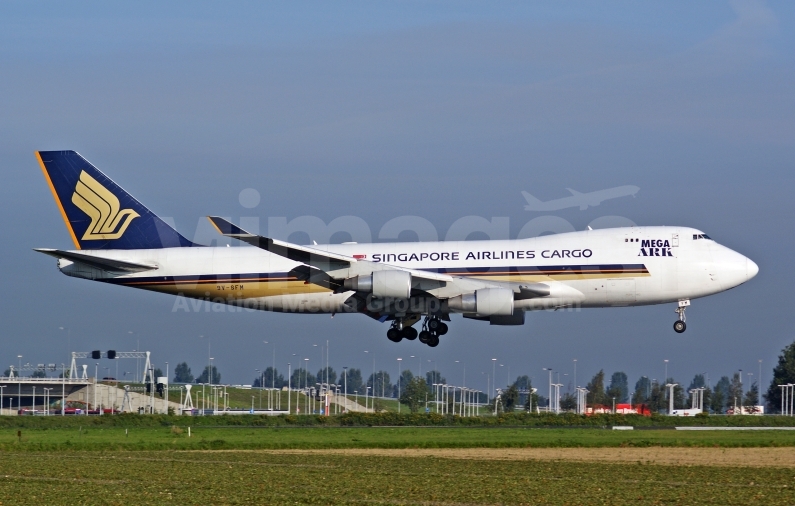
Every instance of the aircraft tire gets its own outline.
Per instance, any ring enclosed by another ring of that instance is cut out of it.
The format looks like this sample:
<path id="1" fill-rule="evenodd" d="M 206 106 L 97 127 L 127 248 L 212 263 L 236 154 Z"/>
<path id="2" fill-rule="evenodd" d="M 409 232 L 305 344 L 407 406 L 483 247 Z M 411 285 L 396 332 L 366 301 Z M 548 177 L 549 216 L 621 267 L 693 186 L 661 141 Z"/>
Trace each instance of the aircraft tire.
<path id="1" fill-rule="evenodd" d="M 680 334 L 686 331 L 686 324 L 685 322 L 681 320 L 677 320 L 673 325 L 674 331 Z"/>
<path id="2" fill-rule="evenodd" d="M 439 322 L 439 327 L 438 325 L 437 331 L 438 335 L 445 335 L 448 331 L 448 325 L 443 322 Z"/>
<path id="3" fill-rule="evenodd" d="M 422 343 L 427 345 L 432 339 L 432 335 L 429 331 L 425 330 L 419 333 L 419 341 Z"/>
<path id="4" fill-rule="evenodd" d="M 438 346 L 440 341 L 438 335 L 434 334 L 431 334 L 431 338 L 430 341 L 426 344 L 430 347 L 434 347 Z"/>
<path id="5" fill-rule="evenodd" d="M 387 333 L 387 338 L 391 341 L 396 343 L 401 341 L 403 337 L 401 332 L 394 328 L 390 328 Z"/>
<path id="6" fill-rule="evenodd" d="M 402 332 L 403 336 L 403 338 L 410 340 L 415 340 L 418 336 L 418 332 L 415 328 L 411 327 L 405 327 Z"/>
<path id="7" fill-rule="evenodd" d="M 428 323 L 428 329 L 432 331 L 436 331 L 442 323 L 441 321 L 435 318 L 432 318 Z"/>

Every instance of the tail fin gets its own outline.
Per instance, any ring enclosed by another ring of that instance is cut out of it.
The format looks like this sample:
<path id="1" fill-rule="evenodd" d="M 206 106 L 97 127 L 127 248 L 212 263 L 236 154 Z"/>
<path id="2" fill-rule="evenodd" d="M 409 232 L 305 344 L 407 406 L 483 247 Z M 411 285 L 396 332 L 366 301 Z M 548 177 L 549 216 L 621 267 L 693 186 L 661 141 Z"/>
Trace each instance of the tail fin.
<path id="1" fill-rule="evenodd" d="M 150 249 L 195 246 L 101 172 L 75 151 L 37 151 L 36 156 L 77 249 Z"/>

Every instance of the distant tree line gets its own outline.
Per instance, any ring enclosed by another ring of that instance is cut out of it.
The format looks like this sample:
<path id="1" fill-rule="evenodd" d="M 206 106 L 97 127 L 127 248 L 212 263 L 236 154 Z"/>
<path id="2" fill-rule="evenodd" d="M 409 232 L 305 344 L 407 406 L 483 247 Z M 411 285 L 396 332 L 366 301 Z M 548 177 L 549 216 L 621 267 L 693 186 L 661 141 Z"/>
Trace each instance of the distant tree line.
<path id="1" fill-rule="evenodd" d="M 673 389 L 673 409 L 688 409 L 692 404 L 690 391 L 703 387 L 704 409 L 712 413 L 723 413 L 742 407 L 751 412 L 760 404 L 760 389 L 757 381 L 744 387 L 740 373 L 736 372 L 729 376 L 722 376 L 714 385 L 707 385 L 704 374 L 696 374 L 686 387 L 671 377 L 661 381 L 643 376 L 636 381 L 631 392 L 627 374 L 621 371 L 614 372 L 607 383 L 604 371 L 600 369 L 586 385 L 588 405 L 612 408 L 613 403 L 622 404 L 644 405 L 652 412 L 667 411 L 669 404 L 667 384 L 677 384 Z M 315 374 L 301 368 L 292 370 L 288 381 L 276 368 L 269 366 L 262 369 L 253 380 L 252 386 L 280 389 L 289 385 L 296 389 L 316 387 L 321 384 L 339 385 L 341 393 L 347 386 L 348 395 L 354 395 L 399 398 L 412 409 L 420 409 L 422 403 L 435 399 L 437 388 L 433 385 L 448 384 L 438 371 L 428 371 L 424 378 L 416 377 L 409 369 L 403 370 L 393 384 L 389 372 L 382 370 L 372 373 L 365 379 L 360 369 L 348 368 L 339 373 L 331 367 L 319 369 Z M 532 410 L 549 405 L 549 399 L 537 392 L 533 393 L 530 377 L 522 375 L 504 389 L 500 389 L 499 401 L 485 393 L 479 394 L 478 403 L 493 403 L 500 410 Z M 782 350 L 770 384 L 763 396 L 769 413 L 780 412 L 783 385 L 795 383 L 795 341 Z M 221 383 L 221 375 L 215 366 L 206 366 L 198 377 L 194 377 L 187 362 L 176 365 L 173 382 L 178 383 Z M 560 408 L 565 411 L 576 410 L 576 396 L 568 391 L 560 397 Z M 43 371 L 35 371 L 33 376 L 44 376 Z M 155 376 L 162 377 L 162 372 L 156 369 Z"/>
<path id="2" fill-rule="evenodd" d="M 186 362 L 180 362 L 175 368 L 173 381 L 174 383 L 221 384 L 221 375 L 216 366 L 205 366 L 202 372 L 198 377 L 194 378 L 190 368 Z M 156 370 L 155 375 L 157 378 L 159 373 Z M 162 372 L 160 372 L 159 376 L 162 376 Z"/>

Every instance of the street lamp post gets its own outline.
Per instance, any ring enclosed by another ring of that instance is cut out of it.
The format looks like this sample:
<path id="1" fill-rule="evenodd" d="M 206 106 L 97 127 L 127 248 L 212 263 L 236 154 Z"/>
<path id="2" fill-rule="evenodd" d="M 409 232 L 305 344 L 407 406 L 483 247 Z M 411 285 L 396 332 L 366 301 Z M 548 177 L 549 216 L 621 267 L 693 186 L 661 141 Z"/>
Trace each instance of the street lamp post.
<path id="1" fill-rule="evenodd" d="M 371 403 L 371 412 L 374 412 L 374 399 L 376 395 L 375 380 L 376 382 L 375 367 L 375 353 L 372 353 L 372 360 L 373 364 L 372 369 L 372 379 L 373 377 L 372 393 L 370 401 Z M 384 386 L 383 378 L 382 377 L 382 397 L 385 395 L 383 390 Z M 365 407 L 367 411 L 367 396 L 366 398 L 366 405 Z M 364 353 L 369 353 L 369 351 L 365 350 Z M 367 391 L 366 394 L 367 395 Z"/>
<path id="2" fill-rule="evenodd" d="M 309 412 L 309 398 L 308 375 L 308 366 L 309 358 L 305 358 L 304 361 L 304 367 L 305 385 L 306 393 L 305 412 Z"/>
<path id="3" fill-rule="evenodd" d="M 493 387 L 496 393 L 496 364 L 497 358 L 492 358 L 492 373 L 491 378 L 495 379 Z M 495 401 L 495 416 L 496 414 L 496 399 Z"/>
<path id="4" fill-rule="evenodd" d="M 260 369 L 254 369 L 257 374 L 259 381 L 260 379 L 259 392 L 259 408 L 261 411 L 262 407 L 262 399 L 263 379 L 263 375 Z"/>
<path id="5" fill-rule="evenodd" d="M 551 406 L 552 398 L 552 372 L 553 372 L 552 368 L 545 368 L 547 367 L 541 369 L 549 372 L 549 385 L 548 396 L 549 394 L 548 401 L 548 410 L 546 411 L 550 412 L 551 410 L 552 404 Z"/>
<path id="6" fill-rule="evenodd" d="M 488 405 L 489 398 L 490 386 L 490 377 L 487 372 L 486 374 L 487 378 L 487 397 L 486 401 Z"/>
<path id="7" fill-rule="evenodd" d="M 343 367 L 344 375 L 344 400 L 345 398 L 344 404 L 344 408 L 347 413 L 347 371 L 348 367 Z"/>
<path id="8" fill-rule="evenodd" d="M 45 416 L 49 416 L 50 412 L 51 398 L 51 392 L 54 388 L 46 388 L 46 401 Z"/>
<path id="9" fill-rule="evenodd" d="M 272 387 L 268 393 L 268 409 L 271 410 L 273 409 L 272 402 L 273 389 L 275 385 L 275 344 L 272 350 L 273 354 L 272 361 L 272 368 L 271 372 L 272 382 Z M 262 409 L 261 402 L 261 393 L 264 386 L 264 368 L 262 374 L 260 381 L 260 409 Z M 263 341 L 263 344 L 267 345 L 270 344 L 268 341 Z"/>
<path id="10" fill-rule="evenodd" d="M 574 367 L 574 377 L 573 375 L 574 382 L 574 386 L 576 389 L 579 385 L 577 383 L 577 358 L 573 359 Z"/>
<path id="11" fill-rule="evenodd" d="M 397 358 L 398 366 L 398 374 L 397 378 L 398 384 L 398 413 L 400 413 L 401 407 L 400 399 L 401 393 L 401 374 L 400 367 L 402 359 L 403 358 Z"/>

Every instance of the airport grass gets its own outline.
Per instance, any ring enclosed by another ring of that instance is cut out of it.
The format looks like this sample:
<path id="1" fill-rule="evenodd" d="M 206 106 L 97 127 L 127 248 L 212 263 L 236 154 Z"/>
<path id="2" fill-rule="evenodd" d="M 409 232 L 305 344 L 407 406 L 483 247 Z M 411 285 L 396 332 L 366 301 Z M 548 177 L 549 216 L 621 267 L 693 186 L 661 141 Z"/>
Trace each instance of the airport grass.
<path id="1" fill-rule="evenodd" d="M 560 505 L 583 504 L 769 504 L 795 504 L 793 469 L 690 466 L 667 466 L 621 463 L 582 463 L 578 462 L 467 460 L 426 457 L 362 456 L 244 452 L 110 452 L 53 454 L 48 452 L 6 453 L 0 461 L 0 494 L 3 504 L 360 504 L 537 504 Z"/>
<path id="2" fill-rule="evenodd" d="M 672 428 L 676 426 L 755 427 L 795 427 L 795 417 L 781 416 L 715 416 L 671 417 L 659 415 L 648 417 L 636 415 L 613 415 L 609 414 L 588 416 L 569 413 L 558 415 L 553 414 L 505 413 L 497 416 L 464 417 L 431 413 L 399 413 L 392 412 L 370 413 L 350 413 L 334 416 L 308 415 L 252 415 L 246 414 L 207 416 L 183 416 L 127 414 L 95 416 L 74 415 L 62 416 L 0 416 L 0 428 L 55 428 L 87 426 L 104 427 L 159 427 L 175 425 L 184 426 L 318 427 L 380 427 L 403 426 L 464 427 L 579 427 L 603 428 L 615 426 L 632 426 L 638 428 Z"/>
<path id="3" fill-rule="evenodd" d="M 617 431 L 601 429 L 540 429 L 516 427 L 487 428 L 479 427 L 325 427 L 306 428 L 233 426 L 220 427 L 191 426 L 188 420 L 184 425 L 157 427 L 126 427 L 80 426 L 66 428 L 0 429 L 0 451 L 22 452 L 29 451 L 95 451 L 122 450 L 247 450 L 270 449 L 428 448 L 559 448 L 638 447 L 795 447 L 795 434 L 791 431 L 691 431 L 657 430 Z"/>

